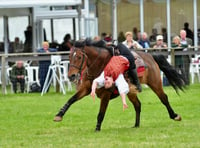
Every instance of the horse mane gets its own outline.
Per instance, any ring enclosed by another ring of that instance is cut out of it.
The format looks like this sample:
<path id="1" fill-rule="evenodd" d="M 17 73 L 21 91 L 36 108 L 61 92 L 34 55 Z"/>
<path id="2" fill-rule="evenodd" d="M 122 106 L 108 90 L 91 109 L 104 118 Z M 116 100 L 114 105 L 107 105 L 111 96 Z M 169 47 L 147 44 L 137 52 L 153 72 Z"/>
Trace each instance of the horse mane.
<path id="1" fill-rule="evenodd" d="M 110 54 L 113 55 L 113 47 L 111 46 L 107 46 L 105 41 L 103 40 L 96 41 L 89 39 L 91 38 L 87 38 L 84 40 L 76 41 L 74 44 L 75 47 L 77 47 L 81 48 L 85 46 L 90 46 L 97 47 L 101 49 L 107 49 L 105 50 L 109 51 Z"/>

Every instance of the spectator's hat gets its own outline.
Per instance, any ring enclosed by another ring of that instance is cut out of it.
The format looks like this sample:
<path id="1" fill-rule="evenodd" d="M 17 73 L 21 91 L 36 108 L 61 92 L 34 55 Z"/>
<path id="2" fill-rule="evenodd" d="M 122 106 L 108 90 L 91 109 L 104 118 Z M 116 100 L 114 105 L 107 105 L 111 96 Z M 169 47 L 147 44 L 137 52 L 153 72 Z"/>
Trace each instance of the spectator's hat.
<path id="1" fill-rule="evenodd" d="M 131 32 L 126 32 L 125 35 L 126 38 L 128 35 L 133 36 L 133 33 Z"/>
<path id="2" fill-rule="evenodd" d="M 163 36 L 162 35 L 158 35 L 156 38 L 157 42 L 159 40 L 163 40 Z"/>

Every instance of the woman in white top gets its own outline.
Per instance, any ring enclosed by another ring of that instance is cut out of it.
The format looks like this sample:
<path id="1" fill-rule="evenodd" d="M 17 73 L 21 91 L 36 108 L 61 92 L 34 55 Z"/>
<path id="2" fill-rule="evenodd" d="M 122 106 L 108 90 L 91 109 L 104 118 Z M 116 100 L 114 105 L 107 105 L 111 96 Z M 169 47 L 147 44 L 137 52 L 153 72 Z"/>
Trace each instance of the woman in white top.
<path id="1" fill-rule="evenodd" d="M 133 40 L 133 36 L 132 32 L 126 32 L 125 35 L 126 39 L 123 43 L 127 48 L 132 49 L 142 49 L 143 48 L 137 41 Z"/>

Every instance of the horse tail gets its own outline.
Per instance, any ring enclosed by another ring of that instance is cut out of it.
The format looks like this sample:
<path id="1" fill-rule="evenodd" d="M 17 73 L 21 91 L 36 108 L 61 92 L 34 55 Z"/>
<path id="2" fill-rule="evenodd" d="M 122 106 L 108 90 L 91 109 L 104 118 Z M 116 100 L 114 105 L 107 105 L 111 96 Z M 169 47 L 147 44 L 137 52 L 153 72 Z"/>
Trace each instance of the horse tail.
<path id="1" fill-rule="evenodd" d="M 165 57 L 162 55 L 152 55 L 154 59 L 158 65 L 161 70 L 162 71 L 163 71 L 169 82 L 175 90 L 178 95 L 178 89 L 182 90 L 183 92 L 186 84 L 186 80 L 183 74 L 179 74 L 173 66 L 169 64 Z"/>

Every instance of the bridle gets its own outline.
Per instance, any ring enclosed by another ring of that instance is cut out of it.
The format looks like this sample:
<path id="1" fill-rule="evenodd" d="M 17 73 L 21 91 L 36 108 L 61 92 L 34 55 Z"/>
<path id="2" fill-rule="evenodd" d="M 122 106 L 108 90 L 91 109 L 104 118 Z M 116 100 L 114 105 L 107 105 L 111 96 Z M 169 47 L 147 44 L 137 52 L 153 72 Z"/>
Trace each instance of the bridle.
<path id="1" fill-rule="evenodd" d="M 75 67 L 73 68 L 78 69 L 79 72 L 77 73 L 81 74 L 84 69 L 84 67 L 83 69 L 84 63 L 86 58 L 88 62 L 88 60 L 87 56 L 84 51 L 83 53 L 84 49 L 84 47 L 81 51 L 80 49 L 82 56 L 83 54 L 82 62 L 81 60 L 81 65 L 79 66 L 73 65 L 75 64 L 70 64 L 70 67 Z M 73 50 L 75 51 L 79 49 L 74 48 Z"/>

